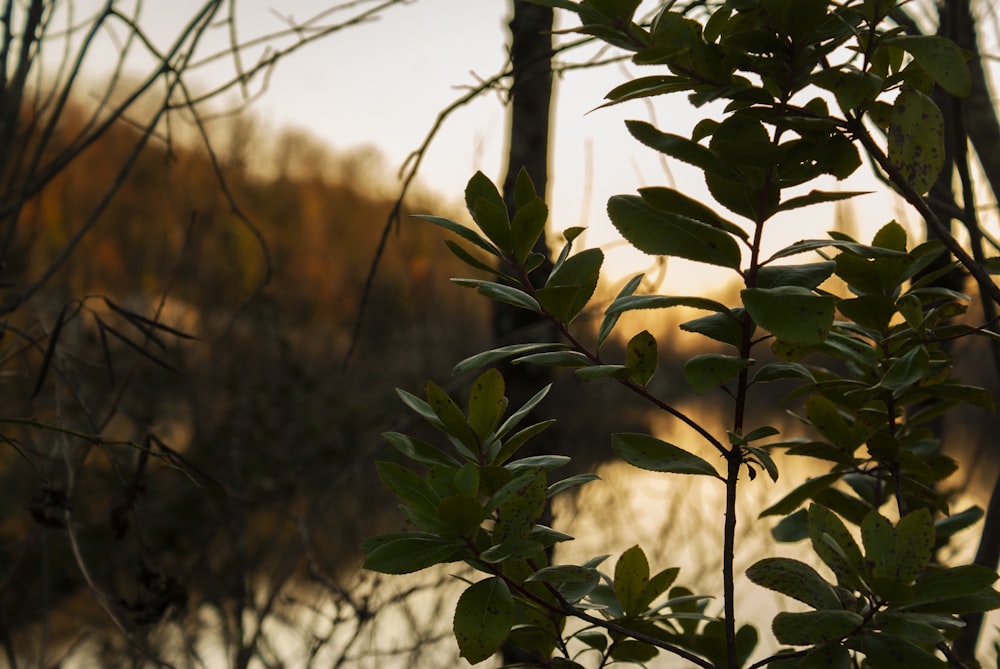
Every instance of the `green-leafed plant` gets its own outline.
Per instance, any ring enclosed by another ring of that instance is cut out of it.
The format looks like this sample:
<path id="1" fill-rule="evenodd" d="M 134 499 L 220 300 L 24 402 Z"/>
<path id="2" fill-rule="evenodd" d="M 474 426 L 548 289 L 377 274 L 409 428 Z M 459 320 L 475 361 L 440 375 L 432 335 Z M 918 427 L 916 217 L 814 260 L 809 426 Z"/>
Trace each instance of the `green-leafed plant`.
<path id="1" fill-rule="evenodd" d="M 608 94 L 609 104 L 684 91 L 693 105 L 725 101 L 720 120 L 703 120 L 689 136 L 665 133 L 644 122 L 627 122 L 640 143 L 701 170 L 711 195 L 728 214 L 663 186 L 611 198 L 607 213 L 622 236 L 638 250 L 727 268 L 743 284 L 739 304 L 731 307 L 706 297 L 638 294 L 642 276 L 632 278 L 607 308 L 593 348 L 583 345 L 571 325 L 595 295 L 603 252 L 572 249 L 581 229 L 567 229 L 563 247 L 541 289 L 530 281 L 543 259 L 531 250 L 544 229 L 548 209 L 524 174 L 517 181 L 515 211 L 510 216 L 496 187 L 479 173 L 466 188 L 466 202 L 478 230 L 430 215 L 423 218 L 456 234 L 474 248 L 448 244 L 470 266 L 498 274 L 497 280 L 456 279 L 488 297 L 545 315 L 564 335 L 560 343 L 531 342 L 490 350 L 457 363 L 455 374 L 488 367 L 501 360 L 573 368 L 581 377 L 613 379 L 680 421 L 721 455 L 722 466 L 647 434 L 611 434 L 616 456 L 643 470 L 710 477 L 726 488 L 722 578 L 717 592 L 698 594 L 676 584 L 678 568 L 652 573 L 643 549 L 633 546 L 602 572 L 605 556 L 579 564 L 549 564 L 549 547 L 572 538 L 539 523 L 546 500 L 595 476 L 556 477 L 565 456 L 518 457 L 518 450 L 551 423 L 521 424 L 548 389 L 509 413 L 501 373 L 489 368 L 474 381 L 464 409 L 433 383 L 422 399 L 400 390 L 403 402 L 443 434 L 439 445 L 393 432 L 386 437 L 413 466 L 379 462 L 380 477 L 399 500 L 410 529 L 366 542 L 367 569 L 396 574 L 462 561 L 480 575 L 459 598 L 453 628 L 462 656 L 475 664 L 492 656 L 507 639 L 536 654 L 538 667 L 580 667 L 590 653 L 601 667 L 613 661 L 643 663 L 664 652 L 703 667 L 745 667 L 758 643 L 758 630 L 734 617 L 737 490 L 744 479 L 780 475 L 776 452 L 816 459 L 828 467 L 765 510 L 780 541 L 807 540 L 827 573 L 790 558 L 764 557 L 746 571 L 749 581 L 797 600 L 809 609 L 778 612 L 770 626 L 783 650 L 753 663 L 811 668 L 960 666 L 949 645 L 964 625 L 958 615 L 1000 607 L 993 570 L 971 565 L 946 566 L 935 560 L 939 548 L 982 515 L 976 507 L 953 514 L 939 485 L 958 465 L 942 453 L 931 420 L 961 402 L 993 410 L 991 394 L 953 379 L 951 354 L 941 343 L 985 331 L 957 323 L 968 298 L 934 283 L 952 264 L 932 264 L 950 249 L 992 296 L 997 289 L 951 239 L 913 245 L 897 222 L 886 223 L 868 244 L 834 232 L 829 239 L 799 241 L 765 258 L 761 245 L 775 215 L 858 195 L 805 188 L 824 175 L 845 179 L 869 157 L 895 189 L 927 216 L 923 198 L 944 164 L 941 114 L 928 94 L 934 85 L 961 96 L 969 87 L 963 52 L 942 37 L 908 37 L 886 25 L 891 0 L 732 0 L 708 4 L 702 22 L 666 3 L 649 24 L 635 21 L 638 0 L 543 1 L 579 15 L 582 32 L 634 53 L 634 61 L 663 71 L 621 85 Z M 695 355 L 684 366 L 685 379 L 696 392 L 725 392 L 732 400 L 732 428 L 718 435 L 649 390 L 657 364 L 657 340 L 646 330 L 630 337 L 624 359 L 608 359 L 603 347 L 625 311 L 677 306 L 706 311 L 680 327 L 724 346 L 724 352 Z M 758 424 L 746 409 L 754 387 L 779 381 L 799 383 L 786 399 L 816 436 L 808 440 L 785 439 L 774 426 Z M 721 611 L 713 615 L 708 595 L 722 600 Z M 766 347 L 770 363 L 755 360 Z"/>

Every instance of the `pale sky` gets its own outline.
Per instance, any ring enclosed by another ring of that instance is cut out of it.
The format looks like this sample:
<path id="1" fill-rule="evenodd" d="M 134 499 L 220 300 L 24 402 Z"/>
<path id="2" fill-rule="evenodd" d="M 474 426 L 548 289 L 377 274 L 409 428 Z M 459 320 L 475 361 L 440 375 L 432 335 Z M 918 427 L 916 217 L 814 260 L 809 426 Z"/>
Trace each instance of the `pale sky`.
<path id="1" fill-rule="evenodd" d="M 503 67 L 510 0 L 414 0 L 386 10 L 377 21 L 348 28 L 307 46 L 279 63 L 263 96 L 251 107 L 268 127 L 292 126 L 304 129 L 338 150 L 374 145 L 384 154 L 388 180 L 409 153 L 418 147 L 440 111 L 481 79 L 489 78 Z M 586 243 L 606 247 L 615 276 L 646 270 L 652 260 L 623 247 L 605 214 L 605 204 L 610 195 L 633 192 L 642 185 L 672 185 L 709 203 L 701 175 L 671 161 L 668 175 L 659 155 L 632 139 L 625 130 L 624 119 L 653 120 L 664 131 L 683 133 L 704 116 L 720 117 L 718 108 L 691 109 L 683 94 L 654 99 L 655 120 L 642 100 L 588 113 L 603 102 L 604 93 L 631 77 L 654 72 L 613 65 L 594 70 L 568 72 L 557 82 L 549 195 L 552 211 L 551 230 L 589 224 Z M 497 181 L 503 179 L 506 111 L 495 93 L 457 111 L 446 124 L 424 160 L 419 182 L 451 202 L 459 202 L 467 180 L 478 168 Z M 243 0 L 239 5 L 242 39 L 283 28 L 276 12 L 301 22 L 335 3 L 328 0 Z M 777 221 L 770 251 L 799 239 L 822 236 L 832 225 L 832 210 L 806 209 Z M 169 37 L 202 4 L 199 0 L 146 0 L 144 25 Z M 868 228 L 878 228 L 898 212 L 883 194 L 854 199 L 853 210 L 871 219 Z M 677 261 L 669 271 L 666 289 L 690 288 L 692 276 L 717 282 L 719 278 Z M 849 182 L 821 184 L 824 189 L 878 190 L 864 167 Z M 208 88 L 227 75 L 208 69 L 193 84 Z M 585 55 L 570 53 L 563 61 L 579 62 Z M 97 0 L 82 0 L 78 8 L 99 6 Z M 563 28 L 573 25 L 572 17 L 560 16 Z M 330 17 L 339 22 L 347 13 Z"/>

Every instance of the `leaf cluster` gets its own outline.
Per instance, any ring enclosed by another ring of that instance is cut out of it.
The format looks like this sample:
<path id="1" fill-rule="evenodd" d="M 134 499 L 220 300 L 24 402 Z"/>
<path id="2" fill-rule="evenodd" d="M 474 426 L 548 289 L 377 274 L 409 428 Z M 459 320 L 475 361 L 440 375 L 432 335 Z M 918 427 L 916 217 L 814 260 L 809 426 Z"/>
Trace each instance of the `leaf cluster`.
<path id="1" fill-rule="evenodd" d="M 508 637 L 538 653 L 540 666 L 576 666 L 580 653 L 601 653 L 600 661 L 646 662 L 665 651 L 703 667 L 742 667 L 757 646 L 757 629 L 734 620 L 736 489 L 761 471 L 778 480 L 780 454 L 819 460 L 826 472 L 800 483 L 759 515 L 780 517 L 773 534 L 782 541 L 805 541 L 834 577 L 827 578 L 803 561 L 767 556 L 747 570 L 750 581 L 803 602 L 810 611 L 777 613 L 770 626 L 777 641 L 796 648 L 760 662 L 802 666 L 945 666 L 963 614 L 1000 608 L 991 569 L 938 564 L 936 551 L 982 514 L 975 507 L 953 514 L 941 484 L 958 466 L 942 453 L 933 420 L 961 402 L 993 411 L 992 395 L 952 377 L 951 339 L 991 332 L 959 323 L 968 299 L 935 283 L 950 267 L 936 241 L 911 245 L 901 225 L 888 221 L 867 244 L 835 231 L 826 239 L 801 240 L 764 257 L 761 243 L 780 215 L 862 194 L 802 188 L 821 177 L 848 178 L 862 163 L 862 148 L 898 190 L 925 193 L 943 167 L 944 140 L 940 112 L 928 94 L 935 84 L 958 96 L 969 92 L 964 52 L 943 37 L 907 37 L 884 21 L 894 1 L 727 0 L 700 22 L 668 2 L 648 23 L 634 18 L 640 3 L 629 0 L 537 0 L 578 15 L 580 32 L 632 53 L 634 62 L 666 72 L 621 84 L 608 94 L 609 105 L 681 92 L 697 107 L 713 100 L 725 103 L 721 120 L 704 119 L 685 137 L 633 120 L 626 127 L 640 144 L 701 170 L 714 206 L 669 187 L 649 187 L 608 200 L 608 216 L 624 239 L 641 252 L 718 266 L 743 283 L 737 304 L 730 306 L 701 295 L 645 294 L 638 274 L 604 308 L 594 348 L 581 344 L 573 321 L 591 305 L 604 256 L 598 249 L 573 250 L 581 229 L 570 228 L 548 277 L 532 280 L 544 263 L 533 250 L 548 213 L 524 172 L 518 178 L 513 213 L 484 174 L 474 175 L 465 192 L 476 230 L 443 218 L 423 217 L 485 252 L 495 267 L 450 243 L 457 256 L 475 268 L 495 272 L 496 280 L 456 279 L 459 284 L 548 319 L 562 335 L 560 343 L 528 342 L 493 349 L 457 363 L 455 374 L 503 361 L 572 368 L 582 378 L 615 380 L 683 424 L 723 460 L 722 468 L 696 453 L 648 434 L 611 434 L 613 453 L 635 467 L 655 472 L 708 476 L 726 487 L 721 615 L 708 615 L 708 598 L 673 585 L 677 569 L 652 573 L 641 547 L 621 554 L 611 575 L 597 571 L 604 556 L 580 565 L 548 565 L 549 530 L 537 524 L 548 495 L 586 480 L 548 483 L 555 456 L 508 462 L 520 440 L 495 428 L 505 407 L 498 372 L 486 371 L 474 384 L 466 414 L 432 384 L 424 401 L 402 393 L 404 402 L 447 435 L 457 457 L 396 434 L 389 438 L 405 454 L 431 468 L 424 478 L 399 465 L 380 464 L 380 471 L 416 530 L 367 544 L 369 569 L 405 571 L 460 559 L 487 575 L 459 600 L 455 630 L 464 658 L 484 660 Z M 733 428 L 718 436 L 651 391 L 659 344 L 647 330 L 629 335 L 624 359 L 606 359 L 603 347 L 627 311 L 667 309 L 680 306 L 707 312 L 679 327 L 709 340 L 716 352 L 690 356 L 683 377 L 695 393 L 723 393 L 732 400 Z M 783 400 L 814 436 L 802 440 L 749 421 L 747 400 L 759 384 L 795 383 Z M 885 131 L 885 150 L 868 134 L 872 126 Z M 569 616 L 584 622 L 583 630 L 565 632 Z"/>

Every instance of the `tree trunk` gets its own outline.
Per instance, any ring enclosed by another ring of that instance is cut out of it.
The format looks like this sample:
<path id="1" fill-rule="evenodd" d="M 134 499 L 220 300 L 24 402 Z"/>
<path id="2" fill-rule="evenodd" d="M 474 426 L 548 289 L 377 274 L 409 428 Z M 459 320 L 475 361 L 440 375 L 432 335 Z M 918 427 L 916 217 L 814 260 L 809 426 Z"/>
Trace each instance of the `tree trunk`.
<path id="1" fill-rule="evenodd" d="M 972 144 L 995 199 L 1000 197 L 1000 156 L 995 149 L 1000 143 L 1000 124 L 991 97 L 976 34 L 976 27 L 969 0 L 946 0 L 939 8 L 939 34 L 949 38 L 974 55 L 968 63 L 972 79 L 972 92 L 968 98 L 958 99 L 936 88 L 934 97 L 945 118 L 946 138 L 946 168 L 931 191 L 932 204 L 942 221 L 960 220 L 970 236 L 970 251 L 978 263 L 984 259 L 983 239 L 972 199 L 967 145 Z M 996 569 L 1000 558 L 1000 477 L 995 482 L 985 519 L 975 560 L 976 564 Z M 963 615 L 966 626 L 954 644 L 954 652 L 964 662 L 975 665 L 976 650 L 983 622 L 983 613 Z M 984 318 L 989 323 L 996 317 L 997 305 L 987 296 L 979 294 Z M 995 373 L 1000 377 L 1000 348 L 995 341 L 990 341 Z M 957 168 L 963 190 L 960 206 L 954 190 L 954 177 Z M 947 280 L 948 287 L 963 291 L 964 285 L 954 286 Z"/>
<path id="2" fill-rule="evenodd" d="M 550 106 L 552 91 L 552 37 L 553 13 L 551 8 L 536 5 L 524 0 L 513 0 L 513 18 L 510 23 L 512 75 L 507 169 L 503 185 L 503 195 L 509 214 L 513 216 L 515 205 L 515 185 L 518 174 L 523 167 L 531 178 L 540 197 L 545 197 L 548 175 Z M 550 323 L 536 314 L 503 303 L 493 302 L 493 334 L 498 345 L 524 341 L 525 332 L 531 331 L 530 341 L 539 341 L 556 336 Z M 508 365 L 503 368 L 511 406 L 518 406 L 541 388 L 552 376 L 547 368 L 530 365 Z M 502 649 L 504 664 L 524 663 L 531 664 L 548 660 L 535 652 L 507 642 Z M 546 242 L 543 234 L 533 250 L 543 254 L 546 260 L 531 276 L 536 285 L 544 282 L 552 267 Z M 550 523 L 550 512 L 547 508 L 542 522 Z M 523 454 L 532 456 L 530 443 Z"/>
<path id="3" fill-rule="evenodd" d="M 514 187 L 518 173 L 523 167 L 531 178 L 540 197 L 544 197 L 547 185 L 550 109 L 552 90 L 552 9 L 521 0 L 513 0 L 513 17 L 510 23 L 511 39 L 512 80 L 508 159 L 503 188 L 504 199 L 511 216 L 514 209 Z M 532 331 L 531 341 L 542 341 L 545 333 L 537 334 L 537 328 L 549 329 L 551 338 L 555 335 L 547 321 L 530 312 L 503 303 L 493 302 L 493 333 L 497 344 L 518 343 L 526 330 Z M 504 371 L 512 404 L 520 397 L 522 401 L 538 390 L 541 382 L 549 375 L 546 369 L 529 365 L 508 366 Z M 552 267 L 544 234 L 536 245 L 535 251 L 542 253 L 547 260 L 531 275 L 536 284 L 542 284 Z"/>

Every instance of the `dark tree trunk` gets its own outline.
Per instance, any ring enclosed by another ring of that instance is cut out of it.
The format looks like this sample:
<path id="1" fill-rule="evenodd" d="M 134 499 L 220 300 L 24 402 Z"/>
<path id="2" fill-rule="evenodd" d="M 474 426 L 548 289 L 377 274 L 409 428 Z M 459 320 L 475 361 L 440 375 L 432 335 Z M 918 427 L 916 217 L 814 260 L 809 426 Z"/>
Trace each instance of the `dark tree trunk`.
<path id="1" fill-rule="evenodd" d="M 971 195 L 968 148 L 970 143 L 975 149 L 994 197 L 1000 197 L 1000 156 L 996 149 L 1000 144 L 1000 124 L 991 97 L 977 40 L 975 20 L 968 0 L 946 0 L 939 8 L 939 34 L 949 38 L 974 55 L 968 65 L 972 76 L 972 91 L 969 97 L 959 100 L 936 87 L 933 97 L 944 115 L 946 134 L 946 166 L 930 193 L 932 207 L 942 221 L 959 221 L 969 233 L 971 254 L 978 263 L 984 260 L 983 240 Z M 987 509 L 975 563 L 995 570 L 1000 560 L 1000 477 L 995 483 Z M 983 622 L 983 613 L 963 616 L 966 626 L 954 644 L 954 650 L 959 659 L 972 665 L 976 665 L 975 654 Z M 964 278 L 957 270 L 939 280 L 944 286 L 964 291 Z M 981 294 L 981 303 L 986 321 L 991 322 L 996 318 L 997 306 L 989 297 Z M 1000 377 L 1000 346 L 990 341 L 994 367 Z M 963 192 L 960 199 L 955 192 L 956 169 Z"/>
<path id="2" fill-rule="evenodd" d="M 544 199 L 548 175 L 550 108 L 552 92 L 552 9 L 521 0 L 513 0 L 513 17 L 510 23 L 512 74 L 508 158 L 502 193 L 508 210 L 513 217 L 515 185 L 518 173 L 524 168 L 532 179 L 537 193 Z M 556 336 L 551 324 L 533 313 L 494 301 L 493 314 L 493 334 L 498 345 L 552 339 Z M 541 388 L 551 377 L 548 369 L 529 365 L 506 365 L 503 370 L 512 407 L 518 406 Z M 531 664 L 547 660 L 536 653 L 508 643 L 502 649 L 504 664 L 522 663 Z M 533 284 L 542 284 L 552 268 L 547 245 L 543 234 L 534 250 L 543 254 L 547 260 L 532 275 Z M 530 443 L 522 455 L 533 455 Z M 551 522 L 548 509 L 543 522 Z"/>
<path id="3" fill-rule="evenodd" d="M 512 78 L 508 160 L 503 187 L 503 195 L 509 211 L 513 215 L 515 181 L 521 169 L 525 169 L 532 180 L 539 195 L 544 197 L 547 185 L 550 112 L 552 89 L 552 9 L 521 0 L 513 0 L 513 17 L 510 23 L 511 39 Z M 547 321 L 528 311 L 494 301 L 493 314 L 493 332 L 497 344 L 519 343 L 529 336 L 531 341 L 539 341 L 556 336 Z M 528 365 L 509 366 L 504 370 L 512 403 L 535 393 L 548 375 L 545 369 Z M 534 249 L 545 256 L 546 262 L 531 274 L 537 285 L 543 282 L 551 268 L 548 249 L 543 235 Z"/>

